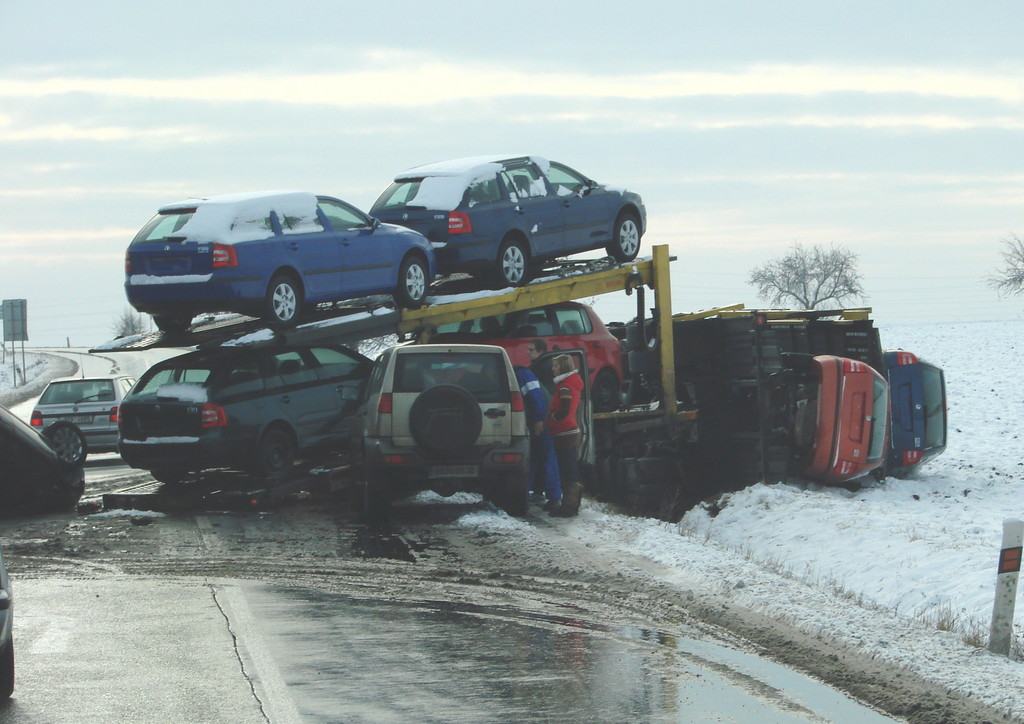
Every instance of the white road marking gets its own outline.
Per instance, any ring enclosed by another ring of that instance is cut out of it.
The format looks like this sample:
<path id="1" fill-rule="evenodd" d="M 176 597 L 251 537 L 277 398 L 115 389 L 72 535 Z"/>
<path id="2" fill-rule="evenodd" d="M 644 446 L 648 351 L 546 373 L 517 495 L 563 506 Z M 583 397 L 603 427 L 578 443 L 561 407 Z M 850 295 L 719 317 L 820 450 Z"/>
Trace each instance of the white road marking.
<path id="1" fill-rule="evenodd" d="M 254 619 L 243 589 L 238 586 L 221 586 L 216 587 L 218 599 L 236 637 L 240 655 L 244 661 L 246 670 L 263 705 L 268 718 L 275 724 L 286 724 L 303 721 L 271 652 L 267 648 Z"/>

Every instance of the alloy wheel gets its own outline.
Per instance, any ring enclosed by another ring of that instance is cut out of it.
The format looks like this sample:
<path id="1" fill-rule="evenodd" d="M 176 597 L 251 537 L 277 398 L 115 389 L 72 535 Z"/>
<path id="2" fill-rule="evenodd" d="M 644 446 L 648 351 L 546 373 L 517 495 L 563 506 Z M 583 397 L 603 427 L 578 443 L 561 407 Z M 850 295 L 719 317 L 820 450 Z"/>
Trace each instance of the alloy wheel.
<path id="1" fill-rule="evenodd" d="M 514 284 L 521 282 L 525 276 L 526 262 L 525 257 L 519 246 L 512 244 L 507 247 L 502 256 L 502 271 L 505 281 Z"/>
<path id="2" fill-rule="evenodd" d="M 411 263 L 406 270 L 405 279 L 405 285 L 407 294 L 409 298 L 415 301 L 422 299 L 426 289 L 426 280 L 424 271 L 422 267 L 419 263 Z"/>
<path id="3" fill-rule="evenodd" d="M 284 282 L 280 282 L 274 289 L 272 296 L 272 304 L 275 317 L 282 322 L 290 321 L 295 316 L 297 309 L 297 299 L 295 291 L 291 284 Z"/>
<path id="4" fill-rule="evenodd" d="M 619 245 L 624 256 L 631 257 L 638 251 L 640 239 L 640 235 L 638 227 L 635 221 L 631 218 L 626 218 L 620 226 L 619 233 Z"/>

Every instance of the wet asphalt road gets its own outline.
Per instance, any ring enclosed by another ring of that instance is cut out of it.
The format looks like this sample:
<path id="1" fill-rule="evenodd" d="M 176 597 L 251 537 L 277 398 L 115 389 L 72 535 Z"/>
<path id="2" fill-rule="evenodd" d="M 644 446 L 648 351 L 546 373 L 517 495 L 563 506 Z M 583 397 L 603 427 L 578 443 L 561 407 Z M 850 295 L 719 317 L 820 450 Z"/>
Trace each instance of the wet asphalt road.
<path id="1" fill-rule="evenodd" d="M 565 615 L 550 615 L 513 607 L 432 601 L 398 602 L 253 583 L 104 579 L 89 582 L 68 580 L 24 581 L 18 588 L 17 628 L 18 680 L 15 699 L 0 710 L 0 722 L 141 722 L 602 721 L 868 722 L 885 720 L 809 677 L 714 642 L 629 626 L 597 625 Z"/>
<path id="2" fill-rule="evenodd" d="M 93 516 L 0 522 L 0 533 L 15 579 L 15 627 L 18 679 L 14 700 L 0 707 L 0 722 L 168 722 L 583 721 L 870 722 L 888 720 L 818 681 L 721 641 L 701 628 L 636 619 L 590 603 L 557 585 L 519 591 L 446 577 L 442 568 L 456 556 L 446 538 L 445 524 L 486 504 L 402 506 L 392 527 L 368 528 L 349 510 L 306 504 L 267 513 L 207 512 L 153 519 Z M 87 494 L 115 488 L 134 473 L 112 455 L 89 462 Z"/>

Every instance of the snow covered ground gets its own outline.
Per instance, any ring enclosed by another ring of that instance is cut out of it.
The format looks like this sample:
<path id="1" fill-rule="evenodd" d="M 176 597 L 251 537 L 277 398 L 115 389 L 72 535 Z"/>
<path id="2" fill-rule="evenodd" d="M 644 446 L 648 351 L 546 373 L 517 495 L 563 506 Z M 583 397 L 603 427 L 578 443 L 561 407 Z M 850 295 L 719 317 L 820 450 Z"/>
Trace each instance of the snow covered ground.
<path id="1" fill-rule="evenodd" d="M 945 368 L 949 406 L 949 443 L 944 455 L 924 465 L 914 479 L 871 482 L 858 492 L 789 484 L 757 485 L 723 497 L 716 516 L 704 508 L 691 510 L 678 525 L 620 515 L 592 502 L 564 532 L 587 545 L 618 552 L 663 566 L 659 577 L 687 588 L 719 591 L 737 603 L 782 618 L 813 634 L 827 633 L 873 656 L 903 664 L 923 676 L 1024 717 L 1024 667 L 976 647 L 987 643 L 1003 518 L 1024 517 L 1024 368 L 1017 362 L 1024 348 L 1024 321 L 881 326 L 883 345 L 906 349 Z M 530 535 L 507 521 L 488 513 L 464 515 L 459 524 L 506 535 Z M 1024 640 L 1024 627 L 1018 625 L 1018 650 Z M 1018 620 L 1024 620 L 1024 606 L 1018 597 Z"/>
<path id="2" fill-rule="evenodd" d="M 46 371 L 47 365 L 46 356 L 26 352 L 24 370 L 22 368 L 22 356 L 20 350 L 13 356 L 14 362 L 17 366 L 17 379 L 15 383 L 15 374 L 12 364 L 12 355 L 8 349 L 5 363 L 0 365 L 0 391 L 6 391 L 30 382 Z"/>

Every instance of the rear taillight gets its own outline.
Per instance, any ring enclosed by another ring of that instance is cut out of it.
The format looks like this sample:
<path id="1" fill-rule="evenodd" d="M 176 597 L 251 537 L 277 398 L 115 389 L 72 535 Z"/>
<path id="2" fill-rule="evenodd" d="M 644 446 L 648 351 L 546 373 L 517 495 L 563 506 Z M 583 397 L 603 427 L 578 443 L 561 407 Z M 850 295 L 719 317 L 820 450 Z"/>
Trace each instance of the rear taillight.
<path id="1" fill-rule="evenodd" d="M 116 424 L 119 424 L 120 417 L 119 416 L 119 406 L 115 406 L 110 410 L 109 417 L 109 422 Z"/>
<path id="2" fill-rule="evenodd" d="M 377 410 L 379 414 L 391 414 L 393 410 L 393 399 L 391 393 L 381 393 Z"/>
<path id="3" fill-rule="evenodd" d="M 34 410 L 31 415 L 30 423 L 32 427 L 43 427 L 43 417 L 40 411 Z"/>
<path id="4" fill-rule="evenodd" d="M 517 464 L 521 462 L 523 458 L 522 454 L 518 453 L 497 453 L 494 457 L 495 462 L 501 464 Z"/>
<path id="5" fill-rule="evenodd" d="M 126 275 L 131 274 L 132 272 L 132 263 L 130 253 L 126 251 L 124 262 L 124 270 Z"/>
<path id="6" fill-rule="evenodd" d="M 900 366 L 912 365 L 918 362 L 918 358 L 912 353 L 902 351 L 897 353 L 897 365 Z"/>
<path id="7" fill-rule="evenodd" d="M 214 243 L 212 246 L 212 268 L 237 267 L 238 265 L 237 254 L 235 248 L 229 245 Z"/>
<path id="8" fill-rule="evenodd" d="M 228 426 L 228 418 L 225 410 L 222 406 L 211 403 L 204 403 L 201 408 L 201 427 L 205 429 L 211 428 L 224 427 Z"/>
<path id="9" fill-rule="evenodd" d="M 512 412 L 523 412 L 525 408 L 522 394 L 518 391 L 513 391 L 511 397 L 511 408 Z"/>
<path id="10" fill-rule="evenodd" d="M 914 465 L 922 460 L 924 453 L 920 450 L 905 450 L 902 455 L 902 465 Z"/>
<path id="11" fill-rule="evenodd" d="M 469 233 L 473 231 L 471 220 L 468 214 L 464 212 L 453 211 L 448 213 L 448 233 L 453 235 Z"/>
<path id="12" fill-rule="evenodd" d="M 411 456 L 402 454 L 387 454 L 382 457 L 383 463 L 387 465 L 403 465 L 412 463 L 413 461 Z"/>

